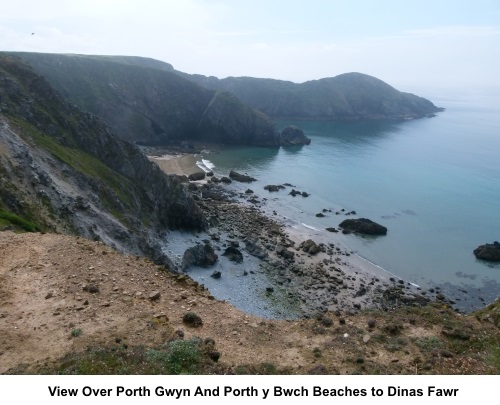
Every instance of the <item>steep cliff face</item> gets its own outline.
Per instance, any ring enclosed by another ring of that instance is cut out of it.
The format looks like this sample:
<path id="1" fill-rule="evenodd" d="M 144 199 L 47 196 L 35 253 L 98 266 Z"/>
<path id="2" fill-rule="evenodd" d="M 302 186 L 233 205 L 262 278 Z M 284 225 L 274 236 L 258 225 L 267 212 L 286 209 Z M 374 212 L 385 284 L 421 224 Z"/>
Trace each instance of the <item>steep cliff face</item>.
<path id="1" fill-rule="evenodd" d="M 208 142 L 239 143 L 254 145 L 279 146 L 276 130 L 272 121 L 263 114 L 242 104 L 239 100 L 233 97 L 224 96 L 182 78 L 173 72 L 172 65 L 146 58 L 24 53 L 14 53 L 32 66 L 35 71 L 43 76 L 65 97 L 80 108 L 100 116 L 121 138 L 141 144 L 160 145 L 183 140 L 195 139 Z M 251 132 L 252 127 L 259 131 L 255 134 Z"/>
<path id="2" fill-rule="evenodd" d="M 209 138 L 217 142 L 232 144 L 253 144 L 261 146 L 276 146 L 280 145 L 280 133 L 276 131 L 272 122 L 265 114 L 258 112 L 243 104 L 233 95 L 227 92 L 216 92 L 203 114 L 198 125 L 198 132 L 201 139 L 205 138 Z"/>
<path id="3" fill-rule="evenodd" d="M 94 115 L 82 112 L 74 106 L 69 104 L 50 87 L 48 83 L 17 58 L 0 55 L 0 213 L 5 213 L 0 220 L 0 226 L 19 227 L 14 217 L 33 225 L 38 229 L 47 229 L 76 234 L 100 240 L 125 252 L 146 255 L 160 262 L 169 263 L 157 243 L 170 228 L 200 229 L 205 226 L 203 215 L 189 193 L 178 180 L 165 175 L 140 152 L 137 147 L 116 137 L 108 127 Z"/>
<path id="4" fill-rule="evenodd" d="M 236 96 L 243 102 L 256 109 L 272 117 L 291 118 L 346 120 L 375 119 L 402 119 L 417 118 L 431 115 L 441 110 L 430 101 L 412 94 L 400 92 L 379 79 L 360 73 L 347 73 L 334 77 L 311 81 L 299 84 L 286 81 L 245 77 L 232 77 L 221 79 L 177 72 L 181 76 L 207 88 L 230 92 Z"/>

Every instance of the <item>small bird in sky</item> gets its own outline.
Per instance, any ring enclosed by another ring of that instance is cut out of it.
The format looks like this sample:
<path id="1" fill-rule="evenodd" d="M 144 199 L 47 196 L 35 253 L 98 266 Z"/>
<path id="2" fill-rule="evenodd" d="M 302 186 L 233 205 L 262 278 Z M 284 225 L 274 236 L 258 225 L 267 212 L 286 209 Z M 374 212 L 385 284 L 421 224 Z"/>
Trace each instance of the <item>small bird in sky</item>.
<path id="1" fill-rule="evenodd" d="M 35 32 L 31 33 L 32 37 L 35 33 L 33 33 Z"/>

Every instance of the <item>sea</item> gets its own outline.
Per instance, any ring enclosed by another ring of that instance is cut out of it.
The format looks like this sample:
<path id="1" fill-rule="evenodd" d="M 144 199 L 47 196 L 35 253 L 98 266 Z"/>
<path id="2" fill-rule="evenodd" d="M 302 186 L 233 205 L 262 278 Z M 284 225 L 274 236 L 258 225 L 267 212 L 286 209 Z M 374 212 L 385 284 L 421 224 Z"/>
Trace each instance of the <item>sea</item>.
<path id="1" fill-rule="evenodd" d="M 254 177 L 258 180 L 250 185 L 232 185 L 243 189 L 250 188 L 264 200 L 265 210 L 276 213 L 276 217 L 292 225 L 301 225 L 328 237 L 327 227 L 336 227 L 346 218 L 368 218 L 387 227 L 389 232 L 385 236 L 367 237 L 352 234 L 336 236 L 359 258 L 424 289 L 438 289 L 453 301 L 458 308 L 466 312 L 478 309 L 500 297 L 500 265 L 476 259 L 472 251 L 479 245 L 500 240 L 500 91 L 437 91 L 425 96 L 445 110 L 434 117 L 402 121 L 376 121 L 342 122 L 283 120 L 275 122 L 279 130 L 291 124 L 300 127 L 312 141 L 310 145 L 278 148 L 248 147 L 231 147 L 203 152 L 199 163 L 219 175 L 227 175 L 231 169 Z M 264 185 L 290 183 L 296 190 L 308 192 L 309 197 L 290 196 L 290 187 L 275 193 L 264 190 Z M 316 217 L 317 213 L 324 213 L 325 217 Z M 357 215 L 345 216 L 354 210 Z"/>

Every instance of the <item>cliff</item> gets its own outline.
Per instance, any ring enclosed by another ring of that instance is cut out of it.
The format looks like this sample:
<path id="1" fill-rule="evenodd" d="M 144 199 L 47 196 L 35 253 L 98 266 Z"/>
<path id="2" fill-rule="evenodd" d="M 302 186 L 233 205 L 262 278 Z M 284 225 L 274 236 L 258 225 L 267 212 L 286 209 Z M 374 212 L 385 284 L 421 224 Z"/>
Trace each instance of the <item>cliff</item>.
<path id="1" fill-rule="evenodd" d="M 263 112 L 271 117 L 278 118 L 345 120 L 378 119 L 409 119 L 429 116 L 441 110 L 430 101 L 412 94 L 401 92 L 375 77 L 359 73 L 347 73 L 334 77 L 310 81 L 298 84 L 293 82 L 270 79 L 263 79 L 248 77 L 230 77 L 223 79 L 198 75 L 190 75 L 180 72 L 176 72 L 181 76 L 207 88 L 230 92 L 236 96 L 243 102 L 256 109 Z"/>
<path id="2" fill-rule="evenodd" d="M 222 92 L 207 89 L 183 78 L 173 72 L 172 66 L 166 63 L 147 58 L 119 56 L 94 56 L 61 54 L 11 53 L 28 63 L 36 72 L 45 77 L 56 90 L 81 109 L 99 116 L 123 139 L 140 144 L 153 145 L 164 145 L 185 140 L 266 146 L 279 146 L 279 134 L 270 118 L 263 114 L 241 103 L 237 98 Z"/>
<path id="3" fill-rule="evenodd" d="M 159 241 L 169 229 L 200 229 L 205 226 L 204 217 L 190 194 L 178 180 L 165 175 L 156 165 L 150 162 L 137 147 L 120 139 L 95 115 L 83 112 L 63 99 L 44 79 L 15 57 L 0 54 L 0 226 L 10 229 L 47 230 L 75 234 L 102 241 L 124 252 L 148 256 L 158 262 L 169 264 L 169 260 L 160 252 Z"/>

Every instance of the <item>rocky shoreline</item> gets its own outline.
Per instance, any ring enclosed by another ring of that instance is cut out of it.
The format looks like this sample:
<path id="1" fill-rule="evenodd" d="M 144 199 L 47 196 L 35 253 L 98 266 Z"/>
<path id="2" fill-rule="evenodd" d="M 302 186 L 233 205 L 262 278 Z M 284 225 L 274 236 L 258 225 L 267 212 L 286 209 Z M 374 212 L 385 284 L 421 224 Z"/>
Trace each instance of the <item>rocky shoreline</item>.
<path id="1" fill-rule="evenodd" d="M 265 275 L 269 282 L 262 295 L 270 301 L 281 301 L 276 305 L 285 305 L 294 313 L 299 313 L 303 316 L 315 316 L 326 311 L 351 314 L 363 309 L 377 309 L 388 310 L 397 306 L 412 305 L 424 305 L 435 299 L 446 301 L 445 297 L 437 291 L 431 292 L 422 291 L 420 288 L 375 268 L 367 269 L 360 265 L 359 259 L 339 243 L 334 232 L 328 240 L 313 240 L 315 234 L 307 229 L 295 229 L 268 215 L 254 203 L 258 200 L 255 193 L 240 193 L 225 185 L 209 181 L 202 183 L 191 182 L 189 187 L 203 212 L 209 221 L 210 227 L 209 231 L 200 243 L 211 246 L 220 255 L 230 247 L 259 259 L 259 266 L 252 271 Z M 207 268 L 207 277 L 211 272 Z"/>

